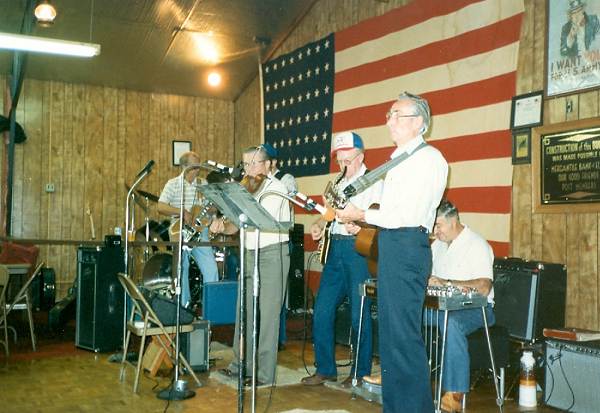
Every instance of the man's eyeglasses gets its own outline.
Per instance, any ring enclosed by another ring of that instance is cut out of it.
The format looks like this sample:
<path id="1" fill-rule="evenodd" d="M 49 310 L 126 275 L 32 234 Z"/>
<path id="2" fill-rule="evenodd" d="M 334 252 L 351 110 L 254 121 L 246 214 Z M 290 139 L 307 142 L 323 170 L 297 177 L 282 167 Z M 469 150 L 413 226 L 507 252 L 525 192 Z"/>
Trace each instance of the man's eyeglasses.
<path id="1" fill-rule="evenodd" d="M 338 164 L 342 164 L 348 166 L 363 152 L 359 152 L 352 157 L 344 159 L 337 158 L 337 160 Z"/>
<path id="2" fill-rule="evenodd" d="M 246 169 L 249 167 L 252 167 L 260 163 L 263 163 L 267 160 L 254 160 L 249 163 L 247 162 L 243 162 L 242 164 L 245 170 Z"/>
<path id="3" fill-rule="evenodd" d="M 400 114 L 398 110 L 391 110 L 386 113 L 386 120 L 390 120 L 392 118 L 412 117 L 416 117 L 420 115 L 412 114 Z"/>

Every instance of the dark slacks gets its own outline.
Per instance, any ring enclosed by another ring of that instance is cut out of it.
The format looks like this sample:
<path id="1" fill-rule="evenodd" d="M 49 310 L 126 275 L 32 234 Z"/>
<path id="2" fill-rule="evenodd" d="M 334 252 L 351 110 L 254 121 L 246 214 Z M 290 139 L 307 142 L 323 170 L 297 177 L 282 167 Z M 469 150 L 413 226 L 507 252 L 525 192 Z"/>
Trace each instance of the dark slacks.
<path id="1" fill-rule="evenodd" d="M 427 234 L 415 228 L 405 228 L 396 230 L 383 230 L 379 231 L 378 288 L 379 339 L 382 376 L 383 413 L 429 413 L 434 411 L 427 356 L 422 334 L 422 310 L 428 277 L 431 271 L 431 251 Z"/>

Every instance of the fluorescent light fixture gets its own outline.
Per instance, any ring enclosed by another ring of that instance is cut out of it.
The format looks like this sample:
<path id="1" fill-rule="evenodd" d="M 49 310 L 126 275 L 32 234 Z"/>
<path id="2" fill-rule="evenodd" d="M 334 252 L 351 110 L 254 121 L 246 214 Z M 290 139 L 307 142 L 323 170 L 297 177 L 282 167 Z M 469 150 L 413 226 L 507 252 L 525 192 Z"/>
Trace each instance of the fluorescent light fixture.
<path id="1" fill-rule="evenodd" d="M 0 49 L 16 50 L 52 54 L 56 54 L 83 57 L 92 57 L 100 54 L 101 45 L 97 44 L 85 43 L 46 38 L 16 34 L 4 33 L 0 32 Z"/>

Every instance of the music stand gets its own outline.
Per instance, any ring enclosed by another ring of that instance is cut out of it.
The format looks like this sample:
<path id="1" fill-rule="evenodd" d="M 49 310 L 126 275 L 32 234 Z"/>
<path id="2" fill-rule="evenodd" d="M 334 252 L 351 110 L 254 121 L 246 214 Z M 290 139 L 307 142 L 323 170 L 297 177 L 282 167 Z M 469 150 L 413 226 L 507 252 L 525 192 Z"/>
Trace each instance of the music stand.
<path id="1" fill-rule="evenodd" d="M 259 287 L 258 258 L 258 238 L 261 231 L 288 233 L 293 223 L 280 223 L 243 187 L 238 183 L 232 183 L 217 183 L 198 186 L 198 190 L 222 212 L 226 218 L 240 229 L 240 285 L 238 289 L 238 300 L 240 304 L 239 313 L 239 330 L 238 381 L 238 412 L 243 412 L 243 377 L 245 362 L 245 339 L 246 295 L 244 278 L 245 270 L 245 234 L 248 227 L 255 228 L 257 242 L 256 243 L 253 277 L 253 317 L 252 340 L 252 408 L 254 412 L 256 396 L 256 366 L 257 318 Z M 279 195 L 274 192 L 266 195 Z"/>

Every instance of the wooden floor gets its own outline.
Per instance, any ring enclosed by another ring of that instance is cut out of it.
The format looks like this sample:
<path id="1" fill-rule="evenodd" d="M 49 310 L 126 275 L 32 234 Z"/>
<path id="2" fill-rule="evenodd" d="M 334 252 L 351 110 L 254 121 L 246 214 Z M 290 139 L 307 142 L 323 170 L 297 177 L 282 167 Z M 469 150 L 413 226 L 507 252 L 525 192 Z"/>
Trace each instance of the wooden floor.
<path id="1" fill-rule="evenodd" d="M 0 354 L 0 412 L 6 413 L 37 412 L 49 413 L 80 412 L 148 413 L 157 412 L 212 412 L 225 413 L 237 411 L 237 391 L 210 378 L 208 372 L 198 374 L 204 387 L 196 389 L 196 396 L 186 401 L 167 402 L 156 398 L 156 392 L 169 384 L 169 377 L 154 379 L 146 377 L 141 378 L 139 395 L 132 393 L 134 370 L 128 367 L 125 382 L 120 382 L 118 378 L 120 365 L 109 361 L 110 354 L 97 354 L 73 348 L 75 344 L 40 341 L 37 355 L 32 353 L 25 338 L 20 336 L 20 343 L 8 361 Z M 321 410 L 345 410 L 352 413 L 381 412 L 380 406 L 361 399 L 352 400 L 349 394 L 322 386 L 312 387 L 293 385 L 293 386 L 259 389 L 256 412 L 280 412 L 294 409 Z M 491 386 L 486 384 L 476 388 L 470 395 L 467 412 L 498 412 Z M 294 369 L 303 368 L 303 346 L 301 341 L 291 341 L 279 355 L 279 364 Z M 504 412 L 509 413 L 522 411 L 513 400 L 506 400 Z M 304 358 L 312 370 L 313 356 L 311 346 L 307 345 Z M 341 346 L 338 350 L 338 358 L 347 358 L 347 350 Z M 65 355 L 46 347 L 61 346 L 67 350 Z M 224 367 L 224 360 L 215 360 L 212 370 Z M 552 408 L 538 407 L 537 412 L 554 412 Z M 245 397 L 248 402 L 251 394 L 247 392 Z M 243 411 L 251 411 L 248 404 Z"/>

